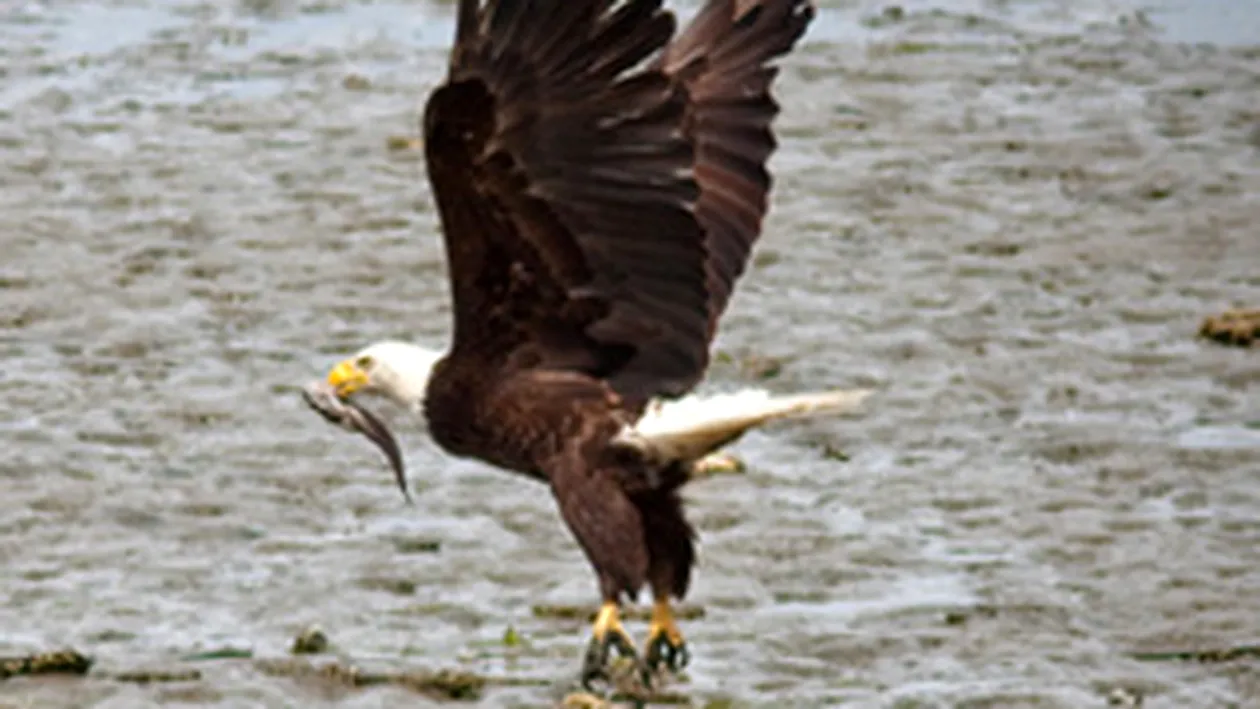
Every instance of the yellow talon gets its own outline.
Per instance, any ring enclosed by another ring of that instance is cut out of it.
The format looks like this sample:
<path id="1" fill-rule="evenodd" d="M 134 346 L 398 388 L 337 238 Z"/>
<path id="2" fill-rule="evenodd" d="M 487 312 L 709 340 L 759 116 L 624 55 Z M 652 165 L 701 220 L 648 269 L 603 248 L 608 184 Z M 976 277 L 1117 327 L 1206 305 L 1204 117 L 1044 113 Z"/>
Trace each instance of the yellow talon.
<path id="1" fill-rule="evenodd" d="M 601 607 L 593 624 L 592 637 L 584 659 L 582 671 L 582 682 L 589 690 L 594 679 L 608 679 L 609 651 L 615 649 L 621 656 L 631 658 L 637 666 L 638 660 L 633 642 L 621 623 L 619 606 L 614 602 L 605 602 Z"/>
<path id="2" fill-rule="evenodd" d="M 652 616 L 649 627 L 649 638 L 663 633 L 672 642 L 682 643 L 682 636 L 676 622 L 670 602 L 666 599 L 657 599 L 654 604 Z"/>
<path id="3" fill-rule="evenodd" d="M 646 661 L 649 670 L 655 671 L 662 663 L 672 671 L 677 671 L 686 666 L 690 659 L 684 638 L 677 624 L 671 604 L 667 598 L 659 598 L 654 603 L 652 616 L 649 627 Z"/>
<path id="4" fill-rule="evenodd" d="M 600 608 L 593 625 L 593 633 L 597 639 L 604 640 L 610 633 L 614 634 L 627 635 L 620 621 L 620 610 L 618 604 L 611 602 L 605 602 Z"/>

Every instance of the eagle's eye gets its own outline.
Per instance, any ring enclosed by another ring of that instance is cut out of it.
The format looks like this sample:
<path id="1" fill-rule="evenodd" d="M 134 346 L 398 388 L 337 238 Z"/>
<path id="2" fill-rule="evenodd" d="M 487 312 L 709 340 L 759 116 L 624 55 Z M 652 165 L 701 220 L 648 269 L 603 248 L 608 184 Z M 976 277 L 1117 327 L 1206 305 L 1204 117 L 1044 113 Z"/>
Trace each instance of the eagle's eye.
<path id="1" fill-rule="evenodd" d="M 374 364 L 373 358 L 369 355 L 362 355 L 355 362 L 356 367 L 362 371 L 366 371 L 372 368 Z"/>

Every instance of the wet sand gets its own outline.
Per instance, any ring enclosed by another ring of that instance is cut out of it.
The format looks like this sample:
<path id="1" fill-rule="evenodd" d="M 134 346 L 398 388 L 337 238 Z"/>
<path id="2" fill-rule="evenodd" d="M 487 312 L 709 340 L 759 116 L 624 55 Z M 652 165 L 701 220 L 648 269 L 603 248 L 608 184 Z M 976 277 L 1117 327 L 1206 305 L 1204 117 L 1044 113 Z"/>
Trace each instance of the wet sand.
<path id="1" fill-rule="evenodd" d="M 1141 14 L 1123 2 L 979 1 L 903 4 L 831 2 L 783 72 L 776 201 L 761 248 L 726 321 L 707 388 L 871 386 L 880 390 L 863 417 L 773 427 L 737 444 L 749 472 L 696 483 L 688 494 L 703 543 L 691 601 L 705 612 L 685 625 L 694 660 L 681 690 L 699 706 L 994 707 L 1095 707 L 1142 697 L 1146 708 L 1260 707 L 1260 660 L 1184 661 L 1134 655 L 1260 642 L 1260 353 L 1195 338 L 1204 315 L 1260 302 L 1260 49 L 1260 13 L 1235 4 L 1169 3 Z M 415 134 L 418 108 L 439 77 L 452 30 L 448 3 L 119 2 L 5 4 L 0 17 L 0 417 L 0 656 L 75 646 L 97 661 L 88 679 L 19 678 L 0 682 L 0 707 L 288 706 L 424 706 L 428 699 L 401 685 L 360 688 L 274 673 L 246 660 L 180 659 L 223 648 L 283 659 L 295 634 L 317 622 L 333 643 L 328 655 L 379 669 L 456 669 L 527 682 L 486 689 L 474 706 L 547 706 L 576 669 L 587 631 L 583 620 L 535 616 L 534 604 L 590 604 L 594 582 L 544 488 L 473 463 L 452 461 L 401 427 L 417 500 L 407 507 L 376 452 L 305 410 L 297 387 L 364 342 L 396 336 L 443 344 L 448 323 L 443 259 L 419 154 L 387 148 L 388 137 Z M 109 672 L 194 667 L 201 679 L 147 683 L 108 680 Z"/>

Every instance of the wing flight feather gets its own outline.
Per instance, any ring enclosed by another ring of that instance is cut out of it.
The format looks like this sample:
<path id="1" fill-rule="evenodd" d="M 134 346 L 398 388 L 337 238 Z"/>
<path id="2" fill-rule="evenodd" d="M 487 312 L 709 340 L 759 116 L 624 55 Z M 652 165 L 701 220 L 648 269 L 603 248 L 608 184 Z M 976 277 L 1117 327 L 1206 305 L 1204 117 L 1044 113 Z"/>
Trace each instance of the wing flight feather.
<path id="1" fill-rule="evenodd" d="M 675 19 L 654 0 L 460 0 L 448 80 L 429 97 L 424 116 L 426 163 L 442 220 L 454 300 L 455 354 L 485 359 L 487 366 L 569 368 L 605 379 L 622 395 L 636 400 L 685 394 L 704 375 L 710 339 L 761 228 L 771 181 L 764 165 L 775 146 L 770 124 L 779 109 L 768 92 L 776 71 L 766 63 L 792 47 L 813 15 L 807 0 L 709 0 L 695 20 L 671 45 Z"/>

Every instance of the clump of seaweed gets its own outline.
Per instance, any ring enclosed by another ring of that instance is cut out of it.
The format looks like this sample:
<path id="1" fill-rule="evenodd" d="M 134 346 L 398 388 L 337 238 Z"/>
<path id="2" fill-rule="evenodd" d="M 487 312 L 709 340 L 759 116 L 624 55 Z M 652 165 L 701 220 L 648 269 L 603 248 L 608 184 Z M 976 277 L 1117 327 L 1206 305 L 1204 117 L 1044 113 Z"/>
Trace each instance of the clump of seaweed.
<path id="1" fill-rule="evenodd" d="M 21 676 L 57 674 L 84 675 L 88 673 L 93 663 L 92 659 L 73 649 L 35 653 L 17 657 L 0 657 L 0 680 Z"/>
<path id="2" fill-rule="evenodd" d="M 317 654 L 325 652 L 329 646 L 329 639 L 322 629 L 317 626 L 310 626 L 301 631 L 294 639 L 291 648 L 291 652 L 296 655 Z"/>
<path id="3" fill-rule="evenodd" d="M 1211 315 L 1204 319 L 1199 330 L 1200 336 L 1222 344 L 1240 347 L 1248 347 L 1260 339 L 1260 309 L 1232 309 L 1217 315 Z"/>
<path id="4" fill-rule="evenodd" d="M 1134 660 L 1150 662 L 1168 662 L 1172 661 L 1201 663 L 1206 664 L 1230 662 L 1243 659 L 1260 659 L 1260 643 L 1228 646 L 1182 649 L 1171 649 L 1140 651 L 1129 653 Z"/>
<path id="5" fill-rule="evenodd" d="M 408 670 L 395 672 L 365 670 L 357 666 L 334 661 L 322 664 L 316 664 L 300 658 L 257 659 L 253 666 L 265 675 L 298 679 L 316 678 L 355 688 L 390 684 L 402 687 L 437 699 L 454 700 L 471 700 L 479 698 L 488 682 L 487 677 L 474 673 L 446 669 L 434 671 L 422 670 Z"/>
<path id="6" fill-rule="evenodd" d="M 107 674 L 103 677 L 118 682 L 141 684 L 191 682 L 201 680 L 203 675 L 199 670 L 192 668 L 185 669 L 137 669 Z"/>

